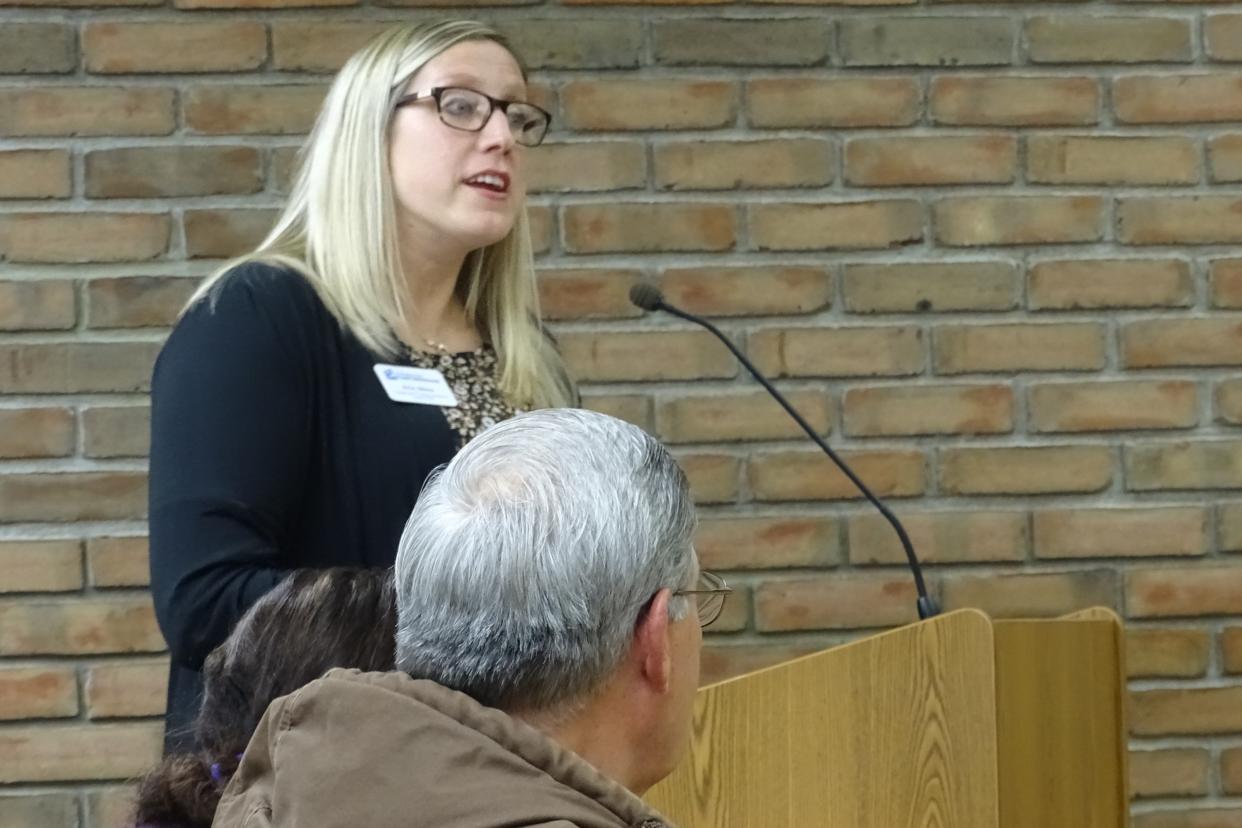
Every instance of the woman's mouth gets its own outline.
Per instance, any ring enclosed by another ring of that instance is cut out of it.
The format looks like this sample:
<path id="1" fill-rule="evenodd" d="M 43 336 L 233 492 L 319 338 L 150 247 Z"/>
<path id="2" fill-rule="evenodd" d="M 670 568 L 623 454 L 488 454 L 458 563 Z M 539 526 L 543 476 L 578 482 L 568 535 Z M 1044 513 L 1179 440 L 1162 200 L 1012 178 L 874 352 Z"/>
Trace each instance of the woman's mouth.
<path id="1" fill-rule="evenodd" d="M 505 173 L 487 171 L 472 176 L 466 179 L 465 183 L 472 187 L 490 194 L 503 195 L 508 192 L 510 184 L 509 176 Z"/>

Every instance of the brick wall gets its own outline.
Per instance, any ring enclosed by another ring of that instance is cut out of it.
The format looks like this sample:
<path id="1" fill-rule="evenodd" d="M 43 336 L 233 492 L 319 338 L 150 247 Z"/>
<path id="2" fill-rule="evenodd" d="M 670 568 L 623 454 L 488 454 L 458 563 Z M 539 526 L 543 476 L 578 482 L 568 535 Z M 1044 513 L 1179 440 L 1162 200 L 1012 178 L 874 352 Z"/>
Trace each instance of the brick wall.
<path id="1" fill-rule="evenodd" d="M 675 446 L 703 506 L 702 557 L 739 587 L 705 658 L 709 676 L 722 676 L 913 619 L 913 592 L 893 538 L 712 339 L 669 318 L 642 318 L 624 299 L 633 281 L 657 280 L 673 301 L 715 317 L 906 519 L 943 605 L 1038 616 L 1099 604 L 1117 608 L 1129 624 L 1136 827 L 1242 827 L 1242 381 L 1242 152 L 1242 14 L 1223 3 L 920 4 L 892 2 L 614 5 L 607 0 L 477 0 L 466 13 L 499 22 L 527 54 L 558 131 L 531 159 L 537 183 L 533 212 L 547 310 L 592 406 L 638 422 Z M 463 13 L 410 0 L 0 0 L 0 789 L 0 825 L 113 826 L 126 809 L 127 779 L 157 757 L 165 664 L 145 585 L 146 390 L 154 353 L 198 276 L 259 239 L 288 186 L 290 163 L 335 67 L 387 22 Z"/>

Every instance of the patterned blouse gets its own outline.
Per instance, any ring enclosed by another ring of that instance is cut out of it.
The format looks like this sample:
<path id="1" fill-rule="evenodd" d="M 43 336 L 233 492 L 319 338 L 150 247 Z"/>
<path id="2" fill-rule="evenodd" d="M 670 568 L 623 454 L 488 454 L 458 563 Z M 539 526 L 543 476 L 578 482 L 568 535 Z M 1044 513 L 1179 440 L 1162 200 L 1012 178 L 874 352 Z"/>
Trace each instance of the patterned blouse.
<path id="1" fill-rule="evenodd" d="M 520 412 L 505 397 L 497 385 L 497 355 L 489 343 L 477 349 L 463 352 L 438 352 L 418 351 L 405 347 L 405 360 L 414 367 L 437 370 L 442 373 L 458 402 L 458 406 L 442 408 L 450 427 L 457 433 L 457 449 L 495 423 L 511 417 Z"/>

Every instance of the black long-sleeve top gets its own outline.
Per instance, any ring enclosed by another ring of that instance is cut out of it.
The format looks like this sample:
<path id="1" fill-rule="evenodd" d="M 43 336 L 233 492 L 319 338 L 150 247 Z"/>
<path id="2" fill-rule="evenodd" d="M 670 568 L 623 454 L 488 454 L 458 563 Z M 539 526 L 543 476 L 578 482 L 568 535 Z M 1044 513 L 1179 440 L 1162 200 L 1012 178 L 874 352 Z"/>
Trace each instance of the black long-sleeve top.
<path id="1" fill-rule="evenodd" d="M 200 668 L 207 654 L 225 639 L 244 611 L 291 569 L 309 566 L 391 566 L 402 529 L 427 475 L 454 454 L 457 439 L 439 407 L 391 402 L 372 369 L 380 360 L 336 321 L 303 276 L 263 264 L 246 264 L 228 275 L 212 296 L 194 305 L 177 324 L 156 362 L 152 386 L 152 436 L 150 470 L 150 535 L 152 588 L 157 616 L 171 653 L 165 750 L 187 749 L 201 691 Z"/>

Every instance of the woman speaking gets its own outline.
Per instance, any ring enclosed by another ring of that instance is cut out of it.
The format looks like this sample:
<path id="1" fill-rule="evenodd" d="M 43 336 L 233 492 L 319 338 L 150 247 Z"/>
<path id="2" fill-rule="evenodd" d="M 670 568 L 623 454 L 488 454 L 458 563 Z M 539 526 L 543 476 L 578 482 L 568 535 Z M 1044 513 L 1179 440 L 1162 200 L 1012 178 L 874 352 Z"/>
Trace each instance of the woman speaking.
<path id="1" fill-rule="evenodd" d="M 152 592 L 171 658 L 165 749 L 186 747 L 201 687 L 200 664 L 250 605 L 294 568 L 391 566 L 401 530 L 426 476 L 477 432 L 523 408 L 568 405 L 575 394 L 559 357 L 540 324 L 525 201 L 525 153 L 543 141 L 550 115 L 528 101 L 525 72 L 504 39 L 488 27 L 468 21 L 390 30 L 354 55 L 337 75 L 302 152 L 292 194 L 274 228 L 258 248 L 208 279 L 188 305 L 157 361 L 153 378 L 150 517 Z"/>

